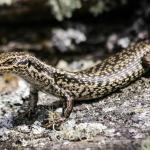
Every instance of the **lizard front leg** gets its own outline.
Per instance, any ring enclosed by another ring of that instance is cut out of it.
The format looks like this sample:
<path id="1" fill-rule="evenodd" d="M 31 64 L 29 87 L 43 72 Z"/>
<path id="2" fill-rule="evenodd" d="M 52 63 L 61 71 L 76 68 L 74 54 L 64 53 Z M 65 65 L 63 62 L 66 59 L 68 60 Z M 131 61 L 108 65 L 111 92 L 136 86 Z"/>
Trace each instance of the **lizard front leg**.
<path id="1" fill-rule="evenodd" d="M 62 116 L 66 119 L 69 117 L 73 109 L 74 101 L 72 97 L 67 94 L 66 93 L 63 99 L 63 103 L 62 101 L 63 105 Z"/>
<path id="2" fill-rule="evenodd" d="M 62 97 L 61 95 L 62 107 L 62 114 L 61 116 L 57 113 L 54 112 L 54 113 L 50 111 L 48 115 L 48 118 L 47 119 L 43 121 L 43 126 L 47 128 L 52 128 L 54 126 L 58 126 L 63 122 L 69 117 L 71 113 L 73 108 L 74 98 L 70 96 L 70 95 L 65 92 L 61 90 L 61 93 Z"/>
<path id="3" fill-rule="evenodd" d="M 57 91 L 57 94 L 60 95 L 60 99 L 62 102 L 62 118 L 64 118 L 64 120 L 68 118 L 70 115 L 72 111 L 74 102 L 74 97 L 73 97 L 71 92 L 69 91 L 67 91 L 63 89 L 58 86 L 55 86 L 55 91 Z"/>
<path id="4" fill-rule="evenodd" d="M 36 107 L 37 107 L 38 97 L 38 90 L 31 86 L 30 89 L 29 99 L 28 106 L 27 114 L 29 118 L 31 115 L 32 114 L 33 114 Z"/>
<path id="5" fill-rule="evenodd" d="M 20 113 L 24 116 L 26 116 L 30 118 L 32 114 L 33 114 L 35 109 L 37 105 L 38 99 L 38 90 L 31 86 L 30 89 L 29 97 L 24 100 L 23 108 L 23 112 L 18 111 L 20 112 L 18 113 Z"/>

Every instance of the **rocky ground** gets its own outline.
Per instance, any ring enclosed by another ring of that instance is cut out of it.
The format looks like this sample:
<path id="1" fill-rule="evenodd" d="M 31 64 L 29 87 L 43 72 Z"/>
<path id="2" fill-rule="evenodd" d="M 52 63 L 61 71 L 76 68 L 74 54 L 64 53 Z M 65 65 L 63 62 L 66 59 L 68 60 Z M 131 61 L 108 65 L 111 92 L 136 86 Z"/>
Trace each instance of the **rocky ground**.
<path id="1" fill-rule="evenodd" d="M 9 75 L 5 75 L 5 78 L 1 78 L 0 112 L 0 149 L 26 149 L 24 148 L 33 149 L 96 149 L 141 149 L 146 150 L 150 149 L 150 138 L 149 140 L 150 132 L 150 81 L 148 77 L 143 77 L 138 80 L 127 87 L 109 95 L 105 97 L 94 101 L 80 102 L 76 102 L 74 109 L 69 119 L 59 127 L 55 127 L 52 129 L 47 129 L 43 127 L 43 122 L 51 117 L 53 111 L 57 112 L 61 112 L 61 107 L 56 108 L 56 102 L 59 102 L 59 99 L 52 96 L 40 92 L 40 98 L 36 112 L 34 116 L 29 120 L 24 118 L 18 117 L 18 110 L 20 110 L 24 98 L 28 96 L 29 90 L 29 86 L 26 82 L 19 78 L 15 76 Z"/>

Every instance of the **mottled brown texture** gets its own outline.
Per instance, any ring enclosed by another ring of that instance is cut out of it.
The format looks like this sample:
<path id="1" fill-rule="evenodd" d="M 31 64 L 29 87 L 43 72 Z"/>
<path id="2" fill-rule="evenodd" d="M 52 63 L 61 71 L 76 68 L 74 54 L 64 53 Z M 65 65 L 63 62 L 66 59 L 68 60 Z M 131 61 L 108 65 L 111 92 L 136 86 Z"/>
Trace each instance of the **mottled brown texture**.
<path id="1" fill-rule="evenodd" d="M 106 59 L 102 62 L 88 69 L 76 72 L 69 72 L 59 69 L 57 69 L 51 66 L 47 65 L 36 58 L 28 54 L 24 53 L 4 53 L 0 55 L 0 73 L 14 73 L 22 77 L 26 80 L 37 90 L 52 94 L 60 98 L 63 102 L 63 114 L 65 118 L 69 117 L 73 107 L 73 100 L 80 100 L 93 99 L 101 97 L 127 85 L 131 82 L 135 80 L 139 77 L 146 72 L 146 68 L 142 64 L 142 60 L 146 55 L 150 53 L 150 41 L 146 40 L 141 42 L 140 42 L 133 45 L 119 53 Z M 35 102 L 30 102 L 29 110 L 33 111 L 38 101 L 33 101 Z"/>

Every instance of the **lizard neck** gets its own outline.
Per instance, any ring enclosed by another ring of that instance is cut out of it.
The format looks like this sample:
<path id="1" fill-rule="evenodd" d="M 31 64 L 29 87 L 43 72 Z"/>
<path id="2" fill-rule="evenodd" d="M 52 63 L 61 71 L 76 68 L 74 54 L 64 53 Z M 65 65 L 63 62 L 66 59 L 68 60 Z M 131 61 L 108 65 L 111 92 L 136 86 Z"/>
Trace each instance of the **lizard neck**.
<path id="1" fill-rule="evenodd" d="M 56 68 L 50 65 L 48 65 L 46 64 L 34 57 L 30 56 L 28 59 L 29 63 L 29 67 L 24 70 L 21 68 L 18 69 L 20 70 L 17 74 L 29 82 L 33 86 L 40 90 L 41 90 L 48 93 L 52 93 L 52 94 L 56 93 L 56 95 L 60 95 L 60 93 L 59 89 L 62 89 L 61 84 L 58 83 L 61 82 L 63 83 L 65 79 L 67 80 L 70 76 L 74 76 L 76 74 Z"/>
<path id="2" fill-rule="evenodd" d="M 66 77 L 71 75 L 75 75 L 75 73 L 63 70 L 63 69 L 56 68 L 50 65 L 48 65 L 45 63 L 34 57 L 30 57 L 29 60 L 29 68 L 26 70 L 32 72 L 37 72 L 38 75 L 42 74 L 45 75 L 49 76 L 49 77 L 57 79 L 58 77 L 59 79 L 61 75 L 62 78 L 62 76 L 66 76 Z"/>

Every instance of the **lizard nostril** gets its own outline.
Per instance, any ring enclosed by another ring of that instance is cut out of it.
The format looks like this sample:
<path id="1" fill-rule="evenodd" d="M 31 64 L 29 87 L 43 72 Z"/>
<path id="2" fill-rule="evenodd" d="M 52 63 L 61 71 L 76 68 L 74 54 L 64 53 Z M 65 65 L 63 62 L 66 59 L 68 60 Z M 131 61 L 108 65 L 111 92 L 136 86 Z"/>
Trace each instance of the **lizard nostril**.
<path id="1" fill-rule="evenodd" d="M 31 66 L 31 62 L 29 60 L 28 62 L 28 68 L 32 67 Z"/>

